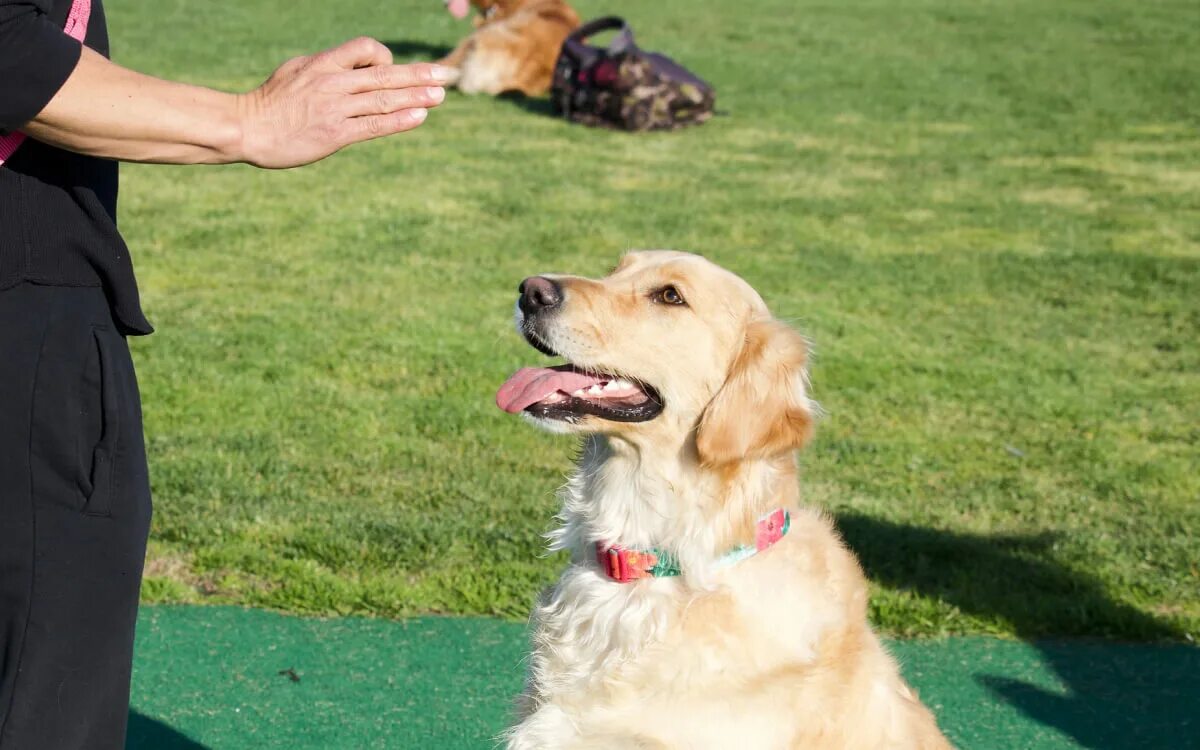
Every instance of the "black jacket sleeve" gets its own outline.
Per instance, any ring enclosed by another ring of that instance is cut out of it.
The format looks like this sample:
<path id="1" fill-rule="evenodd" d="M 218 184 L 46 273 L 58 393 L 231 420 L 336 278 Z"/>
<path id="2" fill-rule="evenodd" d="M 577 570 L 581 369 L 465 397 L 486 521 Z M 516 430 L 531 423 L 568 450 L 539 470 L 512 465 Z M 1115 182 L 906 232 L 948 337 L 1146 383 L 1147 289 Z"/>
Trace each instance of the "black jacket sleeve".
<path id="1" fill-rule="evenodd" d="M 81 55 L 81 45 L 48 19 L 50 0 L 0 0 L 0 134 L 16 130 L 35 117 L 54 96 L 73 71 Z"/>

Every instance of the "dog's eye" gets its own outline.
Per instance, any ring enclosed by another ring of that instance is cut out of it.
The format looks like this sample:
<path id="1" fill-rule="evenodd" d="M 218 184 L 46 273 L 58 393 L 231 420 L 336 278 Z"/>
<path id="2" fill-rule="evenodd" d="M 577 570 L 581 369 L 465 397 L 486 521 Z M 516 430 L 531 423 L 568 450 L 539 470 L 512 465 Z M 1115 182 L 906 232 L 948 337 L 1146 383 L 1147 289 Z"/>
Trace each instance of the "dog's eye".
<path id="1" fill-rule="evenodd" d="M 656 291 L 652 298 L 657 302 L 670 305 L 686 305 L 686 301 L 675 287 L 669 285 Z"/>

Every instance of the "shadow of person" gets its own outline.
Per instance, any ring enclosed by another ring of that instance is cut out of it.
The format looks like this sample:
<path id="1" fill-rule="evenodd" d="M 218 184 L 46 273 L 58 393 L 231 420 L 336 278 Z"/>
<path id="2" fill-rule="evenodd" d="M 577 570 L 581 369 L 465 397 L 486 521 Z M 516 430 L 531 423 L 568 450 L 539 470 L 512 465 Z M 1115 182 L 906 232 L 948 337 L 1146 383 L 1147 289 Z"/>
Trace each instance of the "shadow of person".
<path id="1" fill-rule="evenodd" d="M 511 104 L 530 113 L 543 116 L 556 118 L 560 116 L 555 112 L 553 104 L 548 97 L 531 97 L 519 92 L 507 92 L 499 95 L 495 98 Z"/>
<path id="2" fill-rule="evenodd" d="M 446 56 L 452 51 L 452 47 L 440 44 L 433 44 L 417 40 L 393 40 L 382 42 L 401 63 L 417 58 L 430 61 L 438 60 Z"/>
<path id="3" fill-rule="evenodd" d="M 1046 553 L 1057 537 L 1052 534 L 987 536 L 935 530 L 848 513 L 838 514 L 836 523 L 872 580 L 900 589 L 910 589 L 957 606 L 961 611 L 1002 618 L 1024 640 L 1063 636 L 1103 636 L 1154 641 L 1180 641 L 1185 635 L 1177 628 L 1121 602 L 1112 601 L 1096 578 L 1055 564 Z M 1066 696 L 1011 679 L 984 675 L 977 678 L 992 692 L 1034 720 L 1068 734 L 1084 747 L 1106 750 L 1146 747 L 1200 747 L 1200 721 L 1196 720 L 1195 703 L 1200 691 L 1200 649 L 1180 644 L 1126 645 L 1089 641 L 1033 640 L 1032 644 L 1067 688 Z"/>
<path id="4" fill-rule="evenodd" d="M 210 750 L 205 746 L 191 739 L 166 724 L 135 711 L 130 710 L 125 750 Z"/>
<path id="5" fill-rule="evenodd" d="M 992 676 L 977 677 L 989 690 L 1032 719 L 1070 735 L 1080 746 L 1102 750 L 1129 750 L 1135 748 L 1200 748 L 1200 718 L 1197 714 L 1197 697 L 1200 693 L 1200 649 L 1181 645 L 1118 645 L 1098 643 L 1035 642 L 1043 661 L 1051 666 L 1070 690 L 1066 696 L 1016 680 Z"/>

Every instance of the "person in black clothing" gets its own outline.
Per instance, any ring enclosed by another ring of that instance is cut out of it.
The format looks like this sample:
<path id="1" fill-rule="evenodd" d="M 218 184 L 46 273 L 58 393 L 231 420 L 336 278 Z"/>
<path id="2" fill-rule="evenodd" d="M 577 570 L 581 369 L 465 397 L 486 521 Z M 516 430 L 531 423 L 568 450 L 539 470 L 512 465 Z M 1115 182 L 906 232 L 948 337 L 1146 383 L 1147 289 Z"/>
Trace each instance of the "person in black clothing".
<path id="1" fill-rule="evenodd" d="M 0 0 L 0 322 L 0 750 L 117 750 L 124 748 L 135 617 L 151 509 L 138 391 L 126 337 L 153 331 L 140 306 L 132 262 L 116 226 L 117 160 L 179 164 L 244 162 L 267 168 L 288 168 L 317 161 L 352 143 L 414 129 L 442 99 L 447 71 L 433 64 L 395 65 L 385 45 L 363 37 L 318 54 L 289 60 L 253 93 L 234 95 L 144 76 L 111 63 L 101 0 Z"/>

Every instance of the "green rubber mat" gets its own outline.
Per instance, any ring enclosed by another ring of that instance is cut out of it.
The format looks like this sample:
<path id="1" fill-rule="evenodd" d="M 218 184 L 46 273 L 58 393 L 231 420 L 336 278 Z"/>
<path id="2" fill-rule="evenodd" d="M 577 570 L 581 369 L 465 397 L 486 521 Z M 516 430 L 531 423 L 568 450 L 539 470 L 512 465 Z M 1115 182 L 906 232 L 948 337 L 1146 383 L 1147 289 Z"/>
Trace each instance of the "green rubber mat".
<path id="1" fill-rule="evenodd" d="M 308 619 L 234 608 L 146 606 L 139 622 L 128 750 L 415 748 L 445 750 L 492 747 L 522 680 L 525 634 L 523 625 L 486 619 L 425 618 L 400 622 L 362 619 Z M 961 748 L 1200 748 L 1200 649 L 1188 646 L 1123 645 L 1080 641 L 1025 643 L 972 637 L 890 643 L 908 678 L 935 711 L 946 733 Z"/>

